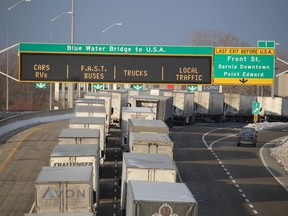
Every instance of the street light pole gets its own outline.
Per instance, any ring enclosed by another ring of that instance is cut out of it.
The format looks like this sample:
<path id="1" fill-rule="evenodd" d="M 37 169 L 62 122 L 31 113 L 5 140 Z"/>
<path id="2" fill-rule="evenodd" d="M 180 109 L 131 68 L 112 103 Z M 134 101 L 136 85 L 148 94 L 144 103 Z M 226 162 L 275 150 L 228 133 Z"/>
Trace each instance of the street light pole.
<path id="1" fill-rule="evenodd" d="M 103 30 L 102 31 L 101 38 L 103 39 L 101 40 L 103 45 L 104 41 L 104 33 L 108 30 L 114 26 L 120 26 L 123 24 L 121 23 L 115 23 L 111 25 L 110 26 Z M 110 89 L 110 84 L 108 84 L 108 89 Z M 115 89 L 117 86 L 116 84 L 116 86 Z"/>
<path id="2" fill-rule="evenodd" d="M 20 1 L 9 8 L 8 9 L 7 26 L 7 47 L 9 47 L 10 43 L 10 11 L 18 5 L 23 2 L 31 2 L 31 0 L 22 0 Z M 9 52 L 7 49 L 7 63 L 6 68 L 7 72 L 6 83 L 6 111 L 9 111 L 9 77 L 8 79 L 9 73 Z"/>
<path id="3" fill-rule="evenodd" d="M 75 43 L 74 42 L 74 30 L 75 32 L 74 26 L 75 16 L 74 18 L 75 14 L 75 0 L 71 0 L 71 13 L 72 11 L 71 18 L 71 44 Z M 73 83 L 69 83 L 68 86 L 68 108 L 73 108 L 74 104 L 74 87 Z M 63 86 L 62 87 L 63 89 Z"/>
<path id="4" fill-rule="evenodd" d="M 50 31 L 51 43 L 53 43 L 53 22 L 59 18 L 63 15 L 68 14 L 72 14 L 72 12 L 68 11 L 70 12 L 64 12 L 60 14 L 52 19 L 51 18 L 50 27 Z M 52 83 L 50 83 L 50 94 L 49 105 L 49 109 L 52 110 Z M 57 89 L 59 88 L 59 84 L 55 84 L 55 93 L 56 91 L 56 87 Z M 59 90 L 58 92 L 58 99 L 59 97 Z"/>
<path id="5" fill-rule="evenodd" d="M 113 28 L 111 27 L 118 25 L 116 26 L 120 26 L 123 24 L 121 23 L 115 23 L 111 25 L 102 31 L 102 45 L 104 42 L 104 34 L 108 29 Z"/>
<path id="6" fill-rule="evenodd" d="M 72 14 L 72 12 L 68 11 L 70 12 L 64 12 L 55 17 L 56 18 L 51 19 L 51 43 L 53 43 L 53 22 L 65 14 Z"/>

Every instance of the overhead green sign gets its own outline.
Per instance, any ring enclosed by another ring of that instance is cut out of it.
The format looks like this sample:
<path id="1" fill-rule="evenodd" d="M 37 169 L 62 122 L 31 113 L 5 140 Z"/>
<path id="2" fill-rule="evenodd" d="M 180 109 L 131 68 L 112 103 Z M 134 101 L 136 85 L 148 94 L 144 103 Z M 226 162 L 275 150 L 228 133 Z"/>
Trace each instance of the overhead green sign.
<path id="1" fill-rule="evenodd" d="M 19 49 L 19 80 L 31 82 L 66 82 L 89 83 L 132 83 L 179 84 L 211 84 L 212 79 L 213 47 L 180 46 L 151 46 L 119 45 L 102 45 L 64 44 L 43 44 L 21 43 Z"/>
<path id="2" fill-rule="evenodd" d="M 257 47 L 260 48 L 275 48 L 275 41 L 263 41 L 259 40 L 258 42 L 257 40 Z"/>
<path id="3" fill-rule="evenodd" d="M 236 84 L 245 85 L 273 85 L 274 77 L 275 48 L 253 48 L 221 47 L 219 48 L 215 48 L 214 53 L 214 84 L 228 84 L 232 85 Z"/>
<path id="4" fill-rule="evenodd" d="M 100 44 L 46 44 L 24 43 L 20 43 L 19 48 L 19 52 L 39 52 L 44 53 L 42 52 L 49 53 L 70 53 L 103 54 L 129 54 L 136 55 L 134 54 L 143 55 L 151 54 L 164 55 L 169 55 L 173 54 L 182 55 L 213 55 L 213 47 L 209 46 L 153 46 L 149 45 L 145 46 L 141 45 L 106 45 Z"/>

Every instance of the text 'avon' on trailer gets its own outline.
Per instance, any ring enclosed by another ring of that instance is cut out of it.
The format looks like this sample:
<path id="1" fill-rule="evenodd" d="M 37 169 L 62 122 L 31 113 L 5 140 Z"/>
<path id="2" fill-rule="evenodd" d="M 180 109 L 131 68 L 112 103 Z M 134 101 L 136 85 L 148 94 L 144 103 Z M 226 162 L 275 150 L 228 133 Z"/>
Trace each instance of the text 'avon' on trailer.
<path id="1" fill-rule="evenodd" d="M 94 145 L 90 144 L 86 144 L 78 145 L 73 144 L 69 145 L 56 145 L 53 150 L 50 156 L 50 166 L 55 167 L 78 166 L 92 166 L 93 170 L 93 186 L 94 194 L 93 203 L 94 203 L 98 204 L 99 200 L 99 182 L 100 180 L 99 175 L 100 177 L 99 170 L 99 146 L 95 144 Z"/>
<path id="2" fill-rule="evenodd" d="M 79 212 L 88 213 L 93 211 L 93 195 L 92 170 L 92 166 L 64 167 L 47 167 L 43 166 L 36 180 L 35 185 L 35 205 L 36 213 L 59 212 Z"/>

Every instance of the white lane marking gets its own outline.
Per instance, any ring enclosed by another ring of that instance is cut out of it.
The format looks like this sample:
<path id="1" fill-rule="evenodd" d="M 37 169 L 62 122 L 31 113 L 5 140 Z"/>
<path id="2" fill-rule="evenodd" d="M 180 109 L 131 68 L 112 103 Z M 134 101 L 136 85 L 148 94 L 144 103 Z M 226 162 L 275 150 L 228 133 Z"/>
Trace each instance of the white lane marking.
<path id="1" fill-rule="evenodd" d="M 258 213 L 258 211 L 257 210 L 253 210 L 253 212 L 256 216 Z"/>
<path id="2" fill-rule="evenodd" d="M 30 215 L 33 211 L 35 207 L 35 202 L 33 202 L 33 204 L 29 212 Z"/>
<path id="3" fill-rule="evenodd" d="M 226 174 L 229 178 L 233 182 L 235 186 L 238 190 L 238 191 L 244 199 L 246 203 L 248 203 L 249 206 L 254 214 L 257 215 L 258 213 L 259 212 L 255 210 L 254 207 L 250 202 L 246 195 L 237 183 L 236 181 L 222 162 L 218 156 L 213 150 L 212 148 L 214 144 L 222 140 L 230 137 L 235 136 L 235 134 L 224 137 L 221 138 L 213 142 L 208 145 L 205 139 L 205 136 L 212 132 L 220 129 L 215 129 L 210 131 L 209 131 L 202 136 L 202 140 L 203 142 L 210 151 L 214 156 L 217 160 L 220 165 L 221 163 L 221 166 L 226 173 Z M 220 128 L 222 129 L 224 128 Z"/>
<path id="4" fill-rule="evenodd" d="M 270 144 L 273 144 L 273 142 L 277 142 L 279 140 L 283 138 L 284 137 L 276 139 L 264 144 L 261 148 L 260 151 L 260 157 L 263 164 L 268 171 L 279 184 L 288 192 L 288 188 L 287 187 L 273 172 L 269 167 L 266 162 L 264 158 L 263 153 L 265 147 Z"/>
<path id="5" fill-rule="evenodd" d="M 215 143 L 227 138 L 234 136 L 238 135 L 237 134 L 233 134 L 225 137 L 223 137 L 215 141 L 210 144 L 207 143 L 205 139 L 206 136 L 212 132 L 217 131 L 215 130 L 220 130 L 235 127 L 231 126 L 228 126 L 230 127 L 222 128 L 217 128 L 207 132 L 202 136 L 202 141 L 209 150 L 213 151 L 212 148 L 214 144 Z"/>

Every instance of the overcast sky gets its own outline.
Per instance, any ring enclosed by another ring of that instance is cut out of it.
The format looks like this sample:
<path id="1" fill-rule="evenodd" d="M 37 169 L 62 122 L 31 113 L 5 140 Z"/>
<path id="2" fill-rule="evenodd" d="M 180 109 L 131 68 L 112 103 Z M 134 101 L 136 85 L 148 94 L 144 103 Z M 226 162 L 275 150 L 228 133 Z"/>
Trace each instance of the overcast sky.
<path id="1" fill-rule="evenodd" d="M 115 23 L 122 23 L 122 26 L 114 26 L 104 33 L 104 43 L 111 44 L 163 45 L 183 45 L 194 30 L 220 30 L 226 33 L 231 33 L 252 46 L 257 46 L 257 40 L 274 40 L 280 43 L 279 47 L 288 53 L 288 0 L 141 0 L 75 0 L 75 43 L 88 44 L 97 44 L 102 42 L 102 31 Z M 51 20 L 64 12 L 71 11 L 72 0 L 33 0 L 29 2 L 22 2 L 8 12 L 8 9 L 22 0 L 0 0 L 0 48 L 5 48 L 7 44 L 7 35 L 8 13 L 10 18 L 9 45 L 22 42 L 51 43 Z M 71 39 L 71 14 L 65 14 L 53 22 L 53 43 L 69 43 Z"/>

